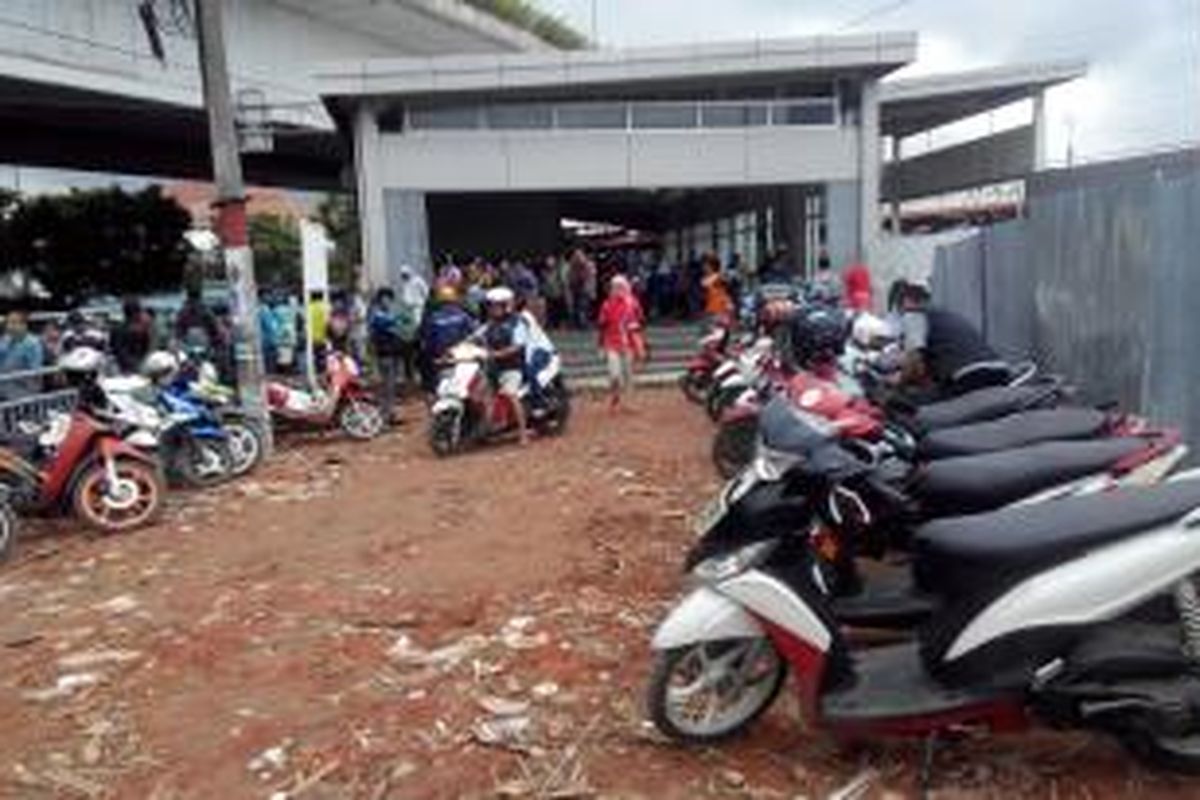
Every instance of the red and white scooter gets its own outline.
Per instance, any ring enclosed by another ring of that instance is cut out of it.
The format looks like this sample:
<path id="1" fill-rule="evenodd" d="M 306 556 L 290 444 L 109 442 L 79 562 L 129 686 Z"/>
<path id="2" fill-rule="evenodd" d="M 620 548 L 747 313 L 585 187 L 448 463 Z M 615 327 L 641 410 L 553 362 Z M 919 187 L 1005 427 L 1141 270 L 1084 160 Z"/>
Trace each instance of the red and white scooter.
<path id="1" fill-rule="evenodd" d="M 333 350 L 327 355 L 324 381 L 319 388 L 309 391 L 278 381 L 267 384 L 267 398 L 272 420 L 283 427 L 306 429 L 339 428 L 354 439 L 371 439 L 379 435 L 385 427 L 385 421 L 376 400 L 362 380 L 360 368 L 350 355 Z"/>
<path id="2" fill-rule="evenodd" d="M 791 669 L 807 721 L 841 739 L 859 740 L 890 736 L 931 737 L 962 726 L 1019 731 L 1035 716 L 1058 726 L 1110 733 L 1140 758 L 1173 768 L 1200 772 L 1200 598 L 1195 579 L 1200 570 L 1200 481 L 1193 476 L 1156 487 L 1118 491 L 934 522 L 918 532 L 912 568 L 914 582 L 944 600 L 913 642 L 870 649 L 853 648 L 820 586 L 803 536 L 754 543 L 696 566 L 692 574 L 699 585 L 670 612 L 654 636 L 655 667 L 649 688 L 649 714 L 662 733 L 687 743 L 711 743 L 743 730 L 773 703 Z"/>
<path id="3" fill-rule="evenodd" d="M 493 390 L 486 369 L 490 356 L 486 347 L 469 339 L 452 347 L 446 358 L 447 368 L 440 378 L 430 416 L 429 440 L 434 453 L 440 456 L 447 456 L 458 452 L 470 445 L 512 433 L 516 430 L 516 418 L 510 399 Z M 534 379 L 538 381 L 541 397 L 540 405 L 533 403 L 529 386 L 522 387 L 521 399 L 526 411 L 525 417 L 532 429 L 542 435 L 558 435 L 564 431 L 570 414 L 570 399 L 562 377 L 561 364 L 557 356 L 553 356 Z"/>

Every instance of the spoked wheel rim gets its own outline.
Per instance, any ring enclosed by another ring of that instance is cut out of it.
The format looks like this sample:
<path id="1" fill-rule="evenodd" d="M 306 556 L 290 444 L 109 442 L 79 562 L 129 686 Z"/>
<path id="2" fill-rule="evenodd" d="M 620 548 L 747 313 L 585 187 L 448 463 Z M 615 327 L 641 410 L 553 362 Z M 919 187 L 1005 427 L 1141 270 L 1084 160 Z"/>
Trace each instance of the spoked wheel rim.
<path id="1" fill-rule="evenodd" d="M 778 653 L 766 638 L 697 643 L 681 653 L 674 661 L 665 678 L 663 712 L 670 725 L 684 736 L 696 739 L 714 739 L 736 732 L 763 711 L 773 699 L 782 681 L 784 668 Z"/>
<path id="2" fill-rule="evenodd" d="M 226 424 L 227 441 L 231 459 L 231 470 L 233 474 L 239 476 L 247 473 L 256 466 L 261 456 L 262 448 L 259 435 L 253 430 L 249 424 L 238 422 Z"/>
<path id="3" fill-rule="evenodd" d="M 117 479 L 111 487 L 105 470 L 101 465 L 94 468 L 81 480 L 77 493 L 77 509 L 88 523 L 101 530 L 108 531 L 119 531 L 136 527 L 151 521 L 158 511 L 161 501 L 161 485 L 153 470 L 148 466 L 136 463 L 118 463 L 115 468 Z"/>
<path id="4" fill-rule="evenodd" d="M 215 483 L 228 476 L 230 469 L 230 462 L 219 446 L 209 442 L 196 442 L 192 457 L 192 468 L 196 476 L 205 483 Z"/>
<path id="5" fill-rule="evenodd" d="M 342 412 L 341 423 L 345 432 L 352 437 L 360 439 L 370 439 L 379 435 L 383 430 L 384 422 L 381 410 L 375 405 L 358 400 L 353 400 L 348 402 Z"/>

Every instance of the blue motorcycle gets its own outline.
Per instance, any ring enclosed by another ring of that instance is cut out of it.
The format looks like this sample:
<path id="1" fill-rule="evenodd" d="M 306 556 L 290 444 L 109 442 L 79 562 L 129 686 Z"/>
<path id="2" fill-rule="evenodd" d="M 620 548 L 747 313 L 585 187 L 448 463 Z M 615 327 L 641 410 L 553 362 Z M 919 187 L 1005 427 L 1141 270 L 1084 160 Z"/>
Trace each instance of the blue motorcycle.
<path id="1" fill-rule="evenodd" d="M 211 407 L 190 396 L 187 392 L 168 386 L 160 391 L 157 399 L 168 423 L 160 434 L 159 446 L 166 467 L 168 479 L 190 486 L 202 488 L 220 484 L 233 475 L 233 460 L 229 444 L 229 437 L 218 415 Z"/>

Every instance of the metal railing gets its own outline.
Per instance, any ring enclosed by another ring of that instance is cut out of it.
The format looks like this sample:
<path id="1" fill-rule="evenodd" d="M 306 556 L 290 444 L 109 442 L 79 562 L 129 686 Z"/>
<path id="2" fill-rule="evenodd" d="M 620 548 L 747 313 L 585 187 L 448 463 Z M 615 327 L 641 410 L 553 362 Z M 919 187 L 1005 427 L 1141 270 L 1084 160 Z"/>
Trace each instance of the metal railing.
<path id="1" fill-rule="evenodd" d="M 43 423 L 51 413 L 68 412 L 74 408 L 78 400 L 78 394 L 74 389 L 54 387 L 54 380 L 62 371 L 55 367 L 7 373 L 0 376 L 0 435 L 12 435 L 18 433 L 22 423 Z"/>
<path id="2" fill-rule="evenodd" d="M 790 126 L 833 127 L 840 125 L 838 97 L 820 97 L 742 101 L 655 101 L 532 103 L 409 108 L 405 111 L 403 125 L 405 131 L 427 132 L 458 131 L 626 131 L 713 129 Z"/>

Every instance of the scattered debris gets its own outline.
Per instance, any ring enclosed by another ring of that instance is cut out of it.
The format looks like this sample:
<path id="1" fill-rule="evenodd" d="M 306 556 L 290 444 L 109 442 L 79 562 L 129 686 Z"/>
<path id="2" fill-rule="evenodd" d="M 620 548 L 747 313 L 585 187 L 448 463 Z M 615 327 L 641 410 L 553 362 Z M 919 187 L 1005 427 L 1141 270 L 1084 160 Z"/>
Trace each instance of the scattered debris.
<path id="1" fill-rule="evenodd" d="M 37 702 L 45 702 L 69 696 L 78 690 L 90 687 L 100 683 L 102 676 L 96 673 L 75 673 L 58 676 L 54 686 L 45 689 L 28 691 L 24 695 L 27 699 Z"/>
<path id="2" fill-rule="evenodd" d="M 472 725 L 471 732 L 472 738 L 481 745 L 502 748 L 522 752 L 528 750 L 532 722 L 528 716 L 516 715 L 514 716 L 497 716 L 487 719 L 478 720 Z"/>
<path id="3" fill-rule="evenodd" d="M 289 751 L 293 743 L 289 738 L 279 744 L 268 748 L 252 758 L 247 764 L 247 770 L 262 780 L 269 778 L 271 774 L 279 772 L 287 765 L 289 758 Z"/>
<path id="4" fill-rule="evenodd" d="M 444 669 L 452 669 L 469 656 L 487 646 L 488 642 L 487 638 L 479 635 L 470 635 L 456 642 L 431 651 L 426 650 L 415 644 L 409 636 L 402 634 L 388 651 L 388 657 L 395 661 L 408 665 L 417 666 L 438 667 Z"/>
<path id="5" fill-rule="evenodd" d="M 141 652 L 126 650 L 108 649 L 104 650 L 91 650 L 73 654 L 59 658 L 58 663 L 60 668 L 67 670 L 83 669 L 105 665 L 126 663 L 136 660 L 142 656 Z"/>
<path id="6" fill-rule="evenodd" d="M 124 615 L 136 610 L 140 607 L 139 601 L 131 595 L 124 594 L 114 597 L 109 600 L 94 606 L 96 610 L 108 613 L 114 615 Z"/>
<path id="7" fill-rule="evenodd" d="M 531 694 L 536 698 L 540 700 L 546 700 L 558 694 L 560 689 L 557 683 L 547 681 L 536 685 L 531 690 Z"/>
<path id="8" fill-rule="evenodd" d="M 871 787 L 878 777 L 878 772 L 870 767 L 861 771 L 850 781 L 829 795 L 829 800 L 860 800 L 866 796 Z"/>
<path id="9" fill-rule="evenodd" d="M 529 711 L 529 703 L 527 702 L 492 696 L 486 696 L 478 699 L 479 706 L 485 711 L 493 716 L 504 717 L 522 715 Z"/>

